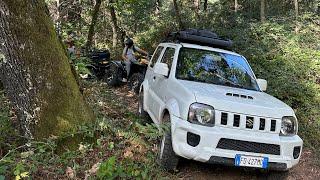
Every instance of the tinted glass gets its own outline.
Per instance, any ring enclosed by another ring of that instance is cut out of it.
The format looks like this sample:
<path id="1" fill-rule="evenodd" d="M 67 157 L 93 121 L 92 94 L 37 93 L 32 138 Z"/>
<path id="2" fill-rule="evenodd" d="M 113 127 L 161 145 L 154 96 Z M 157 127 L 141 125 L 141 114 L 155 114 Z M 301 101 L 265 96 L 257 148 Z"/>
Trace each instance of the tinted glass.
<path id="1" fill-rule="evenodd" d="M 162 58 L 161 63 L 164 63 L 168 65 L 169 71 L 170 72 L 174 56 L 175 52 L 175 49 L 173 48 L 168 47 L 167 49 L 166 47 L 166 50 Z"/>
<path id="2" fill-rule="evenodd" d="M 253 90 L 259 90 L 257 83 L 250 68 L 250 67 L 244 58 L 240 56 L 224 53 L 205 50 L 196 49 L 188 48 L 182 48 L 180 51 L 178 61 L 176 74 L 176 78 L 181 79 L 209 83 L 246 89 Z"/>
<path id="3" fill-rule="evenodd" d="M 150 64 L 150 67 L 153 67 L 155 63 L 156 63 L 158 59 L 161 54 L 162 51 L 164 47 L 160 46 L 159 46 L 152 57 Z"/>

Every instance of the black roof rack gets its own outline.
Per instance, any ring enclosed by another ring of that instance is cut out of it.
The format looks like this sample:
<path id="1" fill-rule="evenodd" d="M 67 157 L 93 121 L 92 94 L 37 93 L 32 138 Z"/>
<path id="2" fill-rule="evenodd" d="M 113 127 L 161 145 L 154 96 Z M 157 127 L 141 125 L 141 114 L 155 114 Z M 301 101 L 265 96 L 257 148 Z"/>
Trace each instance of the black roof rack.
<path id="1" fill-rule="evenodd" d="M 188 43 L 194 44 L 207 46 L 217 48 L 226 49 L 231 50 L 233 43 L 230 39 L 225 39 L 221 38 L 215 33 L 211 31 L 207 30 L 188 29 L 180 31 L 170 33 L 165 41 L 168 42 Z"/>

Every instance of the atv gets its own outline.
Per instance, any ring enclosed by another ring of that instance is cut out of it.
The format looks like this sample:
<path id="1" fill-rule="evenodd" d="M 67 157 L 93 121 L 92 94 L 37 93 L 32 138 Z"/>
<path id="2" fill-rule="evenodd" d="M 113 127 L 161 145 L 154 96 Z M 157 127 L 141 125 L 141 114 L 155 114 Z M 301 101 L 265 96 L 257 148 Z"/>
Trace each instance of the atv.
<path id="1" fill-rule="evenodd" d="M 109 50 L 104 50 L 92 49 L 87 55 L 88 58 L 90 59 L 92 63 L 88 65 L 87 66 L 93 76 L 98 77 L 96 78 L 100 80 L 103 79 L 105 76 L 106 70 L 109 66 L 110 57 L 110 53 Z"/>
<path id="2" fill-rule="evenodd" d="M 144 79 L 145 73 L 146 72 L 149 61 L 148 62 L 149 57 L 141 56 L 137 56 L 137 62 L 132 62 L 130 72 L 128 78 L 127 76 L 127 72 L 125 66 L 126 66 L 125 62 L 121 61 L 111 61 L 108 66 L 106 70 L 105 78 L 104 79 L 107 83 L 109 86 L 113 86 L 114 87 L 123 84 L 127 79 L 129 89 L 138 94 L 140 86 Z"/>

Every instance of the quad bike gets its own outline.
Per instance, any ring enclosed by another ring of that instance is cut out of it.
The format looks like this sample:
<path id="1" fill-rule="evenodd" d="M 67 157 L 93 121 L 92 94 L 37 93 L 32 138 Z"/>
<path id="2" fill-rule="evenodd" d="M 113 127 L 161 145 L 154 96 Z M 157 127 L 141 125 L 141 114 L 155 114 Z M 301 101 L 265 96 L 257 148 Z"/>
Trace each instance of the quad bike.
<path id="1" fill-rule="evenodd" d="M 108 85 L 113 86 L 117 86 L 125 82 L 124 79 L 127 79 L 129 89 L 138 94 L 140 86 L 144 79 L 145 73 L 146 72 L 149 61 L 148 62 L 148 57 L 142 56 L 136 56 L 137 60 L 137 62 L 132 62 L 130 72 L 128 78 L 127 76 L 127 72 L 125 66 L 125 62 L 121 61 L 111 61 L 107 70 L 106 71 L 105 78 L 104 78 Z"/>
<path id="2" fill-rule="evenodd" d="M 91 59 L 92 63 L 88 65 L 87 66 L 93 76 L 97 77 L 97 79 L 103 79 L 105 76 L 106 70 L 109 66 L 110 58 L 110 54 L 109 50 L 102 50 L 92 49 L 87 55 L 87 57 Z"/>

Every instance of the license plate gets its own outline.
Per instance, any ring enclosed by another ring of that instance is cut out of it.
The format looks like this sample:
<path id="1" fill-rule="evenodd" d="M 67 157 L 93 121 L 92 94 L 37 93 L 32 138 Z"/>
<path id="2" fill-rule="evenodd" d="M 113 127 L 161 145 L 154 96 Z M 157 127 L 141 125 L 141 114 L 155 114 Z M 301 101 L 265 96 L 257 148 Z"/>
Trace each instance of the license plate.
<path id="1" fill-rule="evenodd" d="M 239 166 L 252 167 L 262 168 L 266 169 L 268 166 L 268 157 L 259 157 L 251 156 L 241 155 L 237 154 L 235 157 L 235 166 Z"/>

